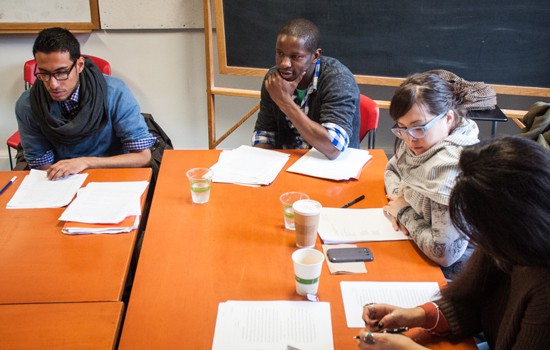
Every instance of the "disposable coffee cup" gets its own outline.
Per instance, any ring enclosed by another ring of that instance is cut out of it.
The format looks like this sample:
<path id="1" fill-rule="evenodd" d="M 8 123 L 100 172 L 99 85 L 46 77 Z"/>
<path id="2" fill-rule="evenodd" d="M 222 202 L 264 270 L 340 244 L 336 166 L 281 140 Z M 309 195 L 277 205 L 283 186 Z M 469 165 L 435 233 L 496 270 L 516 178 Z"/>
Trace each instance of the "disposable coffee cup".
<path id="1" fill-rule="evenodd" d="M 295 201 L 293 205 L 296 239 L 296 246 L 302 248 L 309 248 L 314 246 L 316 241 L 317 233 L 322 205 L 317 201 L 309 199 Z"/>
<path id="2" fill-rule="evenodd" d="M 323 262 L 325 258 L 323 253 L 315 249 L 306 248 L 296 250 L 292 255 L 292 257 L 294 268 L 296 292 L 300 295 L 306 296 L 311 295 L 317 295 L 322 266 Z"/>

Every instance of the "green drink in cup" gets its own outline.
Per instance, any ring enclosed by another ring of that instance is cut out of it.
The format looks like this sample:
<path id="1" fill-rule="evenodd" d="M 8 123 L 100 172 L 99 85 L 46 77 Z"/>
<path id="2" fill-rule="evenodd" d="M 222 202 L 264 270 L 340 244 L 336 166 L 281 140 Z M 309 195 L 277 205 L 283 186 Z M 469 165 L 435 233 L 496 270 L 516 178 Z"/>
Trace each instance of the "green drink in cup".
<path id="1" fill-rule="evenodd" d="M 304 199 L 309 199 L 309 196 L 307 194 L 299 192 L 286 192 L 279 197 L 283 207 L 284 220 L 285 228 L 289 230 L 295 230 L 294 217 L 294 211 L 292 207 L 293 203 L 299 200 Z"/>
<path id="2" fill-rule="evenodd" d="M 188 170 L 186 174 L 189 180 L 190 185 L 191 195 L 193 203 L 201 204 L 209 202 L 210 193 L 211 181 L 213 173 L 210 169 L 206 168 L 194 168 L 189 170 Z"/>

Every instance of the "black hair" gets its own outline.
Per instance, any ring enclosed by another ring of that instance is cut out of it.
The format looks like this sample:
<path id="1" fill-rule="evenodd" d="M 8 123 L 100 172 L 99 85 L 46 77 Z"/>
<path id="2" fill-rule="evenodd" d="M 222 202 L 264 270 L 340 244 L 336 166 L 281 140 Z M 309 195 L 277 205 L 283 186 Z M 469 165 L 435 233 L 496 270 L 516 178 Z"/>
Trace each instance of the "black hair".
<path id="1" fill-rule="evenodd" d="M 550 152 L 532 140 L 517 136 L 482 142 L 476 145 L 467 147 L 462 151 L 459 163 L 461 174 L 458 178 L 452 192 L 449 204 L 451 221 L 462 233 L 470 238 L 471 242 L 501 265 L 550 266 L 550 164 Z"/>
<path id="2" fill-rule="evenodd" d="M 435 73 L 429 71 L 422 73 L 418 73 L 410 76 L 397 88 L 391 101 L 389 112 L 391 117 L 396 121 L 404 115 L 415 105 L 426 108 L 429 113 L 433 115 L 437 115 L 453 109 L 455 116 L 455 121 L 454 126 L 458 125 L 466 112 L 464 108 L 460 104 L 463 97 L 463 92 L 455 90 L 455 86 L 451 84 Z"/>
<path id="3" fill-rule="evenodd" d="M 48 54 L 54 52 L 69 52 L 71 60 L 76 60 L 81 56 L 80 49 L 80 45 L 78 41 L 71 32 L 66 29 L 58 27 L 54 27 L 52 28 L 48 28 L 41 31 L 35 41 L 33 47 L 33 56 L 35 56 L 37 52 L 40 52 Z"/>
<path id="4" fill-rule="evenodd" d="M 309 20 L 302 18 L 296 18 L 298 19 L 293 19 L 286 23 L 279 31 L 278 36 L 283 34 L 300 38 L 304 39 L 305 43 L 304 44 L 305 49 L 312 53 L 319 48 L 320 32 L 318 28 L 314 23 Z"/>

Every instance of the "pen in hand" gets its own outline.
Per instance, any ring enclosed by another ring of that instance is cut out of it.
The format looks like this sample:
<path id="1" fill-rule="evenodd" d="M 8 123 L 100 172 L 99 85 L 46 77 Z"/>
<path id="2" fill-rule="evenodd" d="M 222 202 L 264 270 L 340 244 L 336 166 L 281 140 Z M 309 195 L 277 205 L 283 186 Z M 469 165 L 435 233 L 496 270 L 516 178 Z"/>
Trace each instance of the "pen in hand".
<path id="1" fill-rule="evenodd" d="M 397 327 L 399 328 L 395 328 L 385 329 L 380 332 L 382 333 L 400 334 L 409 330 L 409 327 Z M 370 332 L 368 332 L 363 340 L 364 341 L 368 343 L 369 342 L 369 338 L 372 343 L 374 342 L 372 339 L 372 333 Z M 362 339 L 358 336 L 355 336 L 354 339 Z"/>
<path id="2" fill-rule="evenodd" d="M 407 327 L 397 327 L 399 328 L 395 328 L 387 329 L 383 330 L 382 333 L 392 333 L 396 334 L 405 332 L 409 330 L 409 328 Z"/>
<path id="3" fill-rule="evenodd" d="M 349 202 L 340 208 L 347 208 L 356 203 L 364 199 L 365 197 L 365 195 L 362 195 L 357 198 Z"/>
<path id="4" fill-rule="evenodd" d="M 0 195 L 12 184 L 14 183 L 17 178 L 17 176 L 14 176 L 0 191 Z"/>

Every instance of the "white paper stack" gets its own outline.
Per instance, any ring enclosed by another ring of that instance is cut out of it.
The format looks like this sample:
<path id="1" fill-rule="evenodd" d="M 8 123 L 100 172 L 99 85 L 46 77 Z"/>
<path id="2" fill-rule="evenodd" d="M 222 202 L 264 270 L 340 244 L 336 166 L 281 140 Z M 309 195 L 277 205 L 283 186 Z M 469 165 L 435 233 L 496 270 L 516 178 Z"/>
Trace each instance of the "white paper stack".
<path id="1" fill-rule="evenodd" d="M 219 304 L 212 350 L 269 350 L 273 349 L 328 350 L 334 350 L 331 322 L 330 304 L 325 302 L 291 301 L 229 301 Z"/>
<path id="2" fill-rule="evenodd" d="M 79 191 L 77 197 L 67 208 L 58 219 L 67 222 L 62 231 L 65 233 L 112 233 L 127 232 L 138 227 L 141 211 L 140 198 L 148 185 L 148 181 L 136 181 L 132 182 L 94 182 L 90 183 Z"/>
<path id="3" fill-rule="evenodd" d="M 333 160 L 328 159 L 325 155 L 315 149 L 311 149 L 297 161 L 287 169 L 287 171 L 316 177 L 334 180 L 348 180 L 352 178 L 359 179 L 362 168 L 372 157 L 367 150 L 361 149 L 347 148 L 339 157 Z"/>
<path id="4" fill-rule="evenodd" d="M 11 209 L 51 208 L 57 208 L 65 206 L 71 201 L 88 176 L 87 173 L 71 175 L 54 181 L 47 179 L 47 172 L 33 169 L 26 175 L 21 184 L 11 199 L 7 204 L 6 208 Z"/>
<path id="5" fill-rule="evenodd" d="M 321 212 L 318 230 L 319 235 L 325 244 L 346 243 L 378 241 L 383 241 L 406 240 L 410 238 L 401 232 L 394 230 L 390 220 L 384 213 L 383 208 L 356 209 L 342 208 L 323 208 Z"/>
<path id="6" fill-rule="evenodd" d="M 214 182 L 243 184 L 248 185 L 267 185 L 273 182 L 289 158 L 289 154 L 244 145 L 232 150 L 225 150 L 221 152 L 218 162 L 211 167 L 214 174 L 212 180 Z"/>

